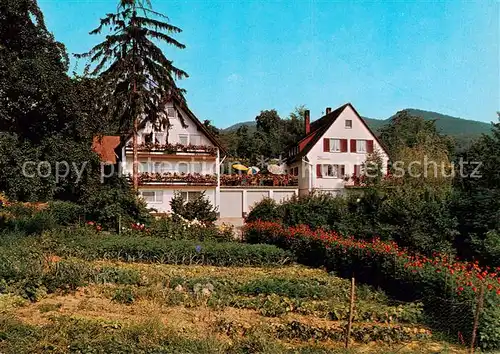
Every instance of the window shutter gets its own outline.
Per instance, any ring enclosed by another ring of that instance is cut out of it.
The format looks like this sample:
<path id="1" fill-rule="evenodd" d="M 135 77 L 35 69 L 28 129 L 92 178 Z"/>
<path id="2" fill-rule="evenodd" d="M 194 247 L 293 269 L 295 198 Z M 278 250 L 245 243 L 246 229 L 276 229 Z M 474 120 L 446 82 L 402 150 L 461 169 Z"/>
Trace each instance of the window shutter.
<path id="1" fill-rule="evenodd" d="M 324 138 L 323 140 L 324 152 L 330 152 L 330 139 L 328 138 Z"/>
<path id="2" fill-rule="evenodd" d="M 374 144 L 373 140 L 367 140 L 366 145 L 367 143 L 367 153 L 373 153 L 374 148 Z"/>
<path id="3" fill-rule="evenodd" d="M 348 140 L 346 139 L 341 139 L 341 152 L 347 152 L 348 150 Z"/>
<path id="4" fill-rule="evenodd" d="M 321 164 L 317 164 L 316 166 L 316 170 L 317 178 L 322 178 L 322 166 Z"/>
<path id="5" fill-rule="evenodd" d="M 360 173 L 360 165 L 354 165 L 354 177 L 359 177 Z"/>
<path id="6" fill-rule="evenodd" d="M 356 146 L 357 142 L 356 139 L 351 139 L 350 142 L 350 152 L 356 153 Z"/>

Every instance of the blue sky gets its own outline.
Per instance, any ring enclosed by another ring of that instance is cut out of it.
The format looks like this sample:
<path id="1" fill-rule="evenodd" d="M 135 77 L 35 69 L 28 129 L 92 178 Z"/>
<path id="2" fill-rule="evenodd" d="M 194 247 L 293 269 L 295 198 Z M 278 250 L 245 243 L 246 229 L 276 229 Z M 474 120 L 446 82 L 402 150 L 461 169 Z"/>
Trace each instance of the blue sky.
<path id="1" fill-rule="evenodd" d="M 362 115 L 375 118 L 386 118 L 403 108 L 419 108 L 482 121 L 496 120 L 496 112 L 500 107 L 500 92 L 499 3 L 495 1 L 460 2 L 456 1 L 413 2 L 288 0 L 281 1 L 249 0 L 152 0 L 154 9 L 169 16 L 171 23 L 184 29 L 176 38 L 188 46 L 183 50 L 165 47 L 165 53 L 176 65 L 189 73 L 190 77 L 178 83 L 189 92 L 186 96 L 190 107 L 200 119 L 210 119 L 220 128 L 242 121 L 253 120 L 261 110 L 274 108 L 284 117 L 298 105 L 304 104 L 309 108 L 313 119 L 318 118 L 327 106 L 335 107 L 351 101 Z M 104 14 L 116 10 L 117 0 L 39 0 L 49 30 L 66 46 L 69 53 L 84 52 L 100 41 L 98 37 L 88 35 Z M 85 63 L 80 61 L 76 70 L 81 70 Z M 73 60 L 71 71 L 77 62 Z"/>

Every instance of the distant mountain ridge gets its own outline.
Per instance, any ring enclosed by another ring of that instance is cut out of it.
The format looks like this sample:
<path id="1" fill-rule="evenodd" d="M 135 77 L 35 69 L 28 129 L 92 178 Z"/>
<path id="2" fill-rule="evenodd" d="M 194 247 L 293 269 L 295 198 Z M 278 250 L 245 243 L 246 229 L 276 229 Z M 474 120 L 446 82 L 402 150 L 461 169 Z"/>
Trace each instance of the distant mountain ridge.
<path id="1" fill-rule="evenodd" d="M 421 117 L 427 120 L 436 120 L 436 126 L 442 134 L 453 136 L 461 140 L 464 139 L 472 139 L 481 135 L 482 134 L 489 134 L 492 128 L 490 123 L 488 123 L 451 116 L 435 112 L 410 108 L 405 110 L 407 111 L 412 115 Z M 376 132 L 383 126 L 390 122 L 393 116 L 386 119 L 376 119 L 364 117 L 363 118 L 371 129 Z M 251 130 L 255 128 L 257 122 L 253 121 L 243 122 L 237 123 L 221 131 L 226 132 L 236 131 L 240 127 L 244 125 L 249 127 Z"/>

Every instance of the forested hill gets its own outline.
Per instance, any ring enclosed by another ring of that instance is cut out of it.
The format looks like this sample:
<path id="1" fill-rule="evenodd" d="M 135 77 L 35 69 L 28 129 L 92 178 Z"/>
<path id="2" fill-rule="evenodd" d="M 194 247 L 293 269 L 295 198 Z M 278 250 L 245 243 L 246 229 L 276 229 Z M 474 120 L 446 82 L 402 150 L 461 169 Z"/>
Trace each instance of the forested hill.
<path id="1" fill-rule="evenodd" d="M 465 119 L 451 116 L 435 112 L 409 108 L 411 109 L 405 109 L 412 115 L 419 116 L 427 120 L 436 120 L 436 126 L 442 134 L 453 136 L 459 138 L 472 139 L 484 133 L 491 133 L 491 124 L 483 122 Z M 376 132 L 379 128 L 388 123 L 391 118 L 385 119 L 376 119 L 363 117 L 370 127 L 370 128 Z M 248 121 L 235 124 L 223 130 L 223 132 L 227 132 L 236 131 L 240 126 L 245 125 L 251 129 L 256 126 L 256 121 Z"/>

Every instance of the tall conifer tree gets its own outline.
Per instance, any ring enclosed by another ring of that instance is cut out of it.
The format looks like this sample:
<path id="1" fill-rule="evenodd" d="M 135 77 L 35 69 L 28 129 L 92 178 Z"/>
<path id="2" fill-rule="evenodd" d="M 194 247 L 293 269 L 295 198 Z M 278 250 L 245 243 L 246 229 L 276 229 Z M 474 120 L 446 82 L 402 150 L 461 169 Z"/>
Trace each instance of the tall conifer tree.
<path id="1" fill-rule="evenodd" d="M 110 32 L 103 41 L 86 53 L 77 55 L 77 57 L 90 59 L 85 71 L 94 76 L 100 76 L 103 81 L 103 92 L 98 103 L 100 116 L 117 122 L 122 134 L 133 134 L 133 188 L 138 189 L 138 146 L 137 135 L 140 125 L 150 121 L 155 128 L 170 128 L 170 122 L 165 111 L 167 102 L 173 102 L 181 123 L 185 126 L 184 119 L 179 110 L 185 104 L 184 91 L 177 86 L 176 79 L 188 77 L 187 73 L 173 65 L 156 43 L 161 42 L 183 49 L 185 46 L 173 38 L 170 34 L 180 33 L 181 29 L 168 23 L 168 17 L 153 10 L 149 0 L 120 0 L 116 13 L 107 14 L 96 29 L 89 33 L 93 35 L 101 33 L 105 27 Z"/>

